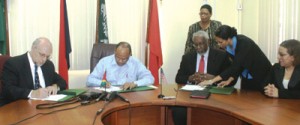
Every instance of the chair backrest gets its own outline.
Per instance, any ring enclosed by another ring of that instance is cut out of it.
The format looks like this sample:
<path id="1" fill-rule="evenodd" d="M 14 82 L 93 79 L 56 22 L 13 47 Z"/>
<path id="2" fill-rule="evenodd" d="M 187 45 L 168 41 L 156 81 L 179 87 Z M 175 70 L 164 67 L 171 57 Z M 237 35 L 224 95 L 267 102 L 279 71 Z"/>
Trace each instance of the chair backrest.
<path id="1" fill-rule="evenodd" d="M 0 94 L 2 90 L 2 74 L 3 66 L 6 61 L 6 60 L 10 58 L 10 56 L 9 56 L 3 55 L 5 56 L 0 56 Z"/>
<path id="2" fill-rule="evenodd" d="M 92 52 L 91 53 L 90 68 L 90 72 L 92 72 L 94 68 L 97 64 L 101 58 L 114 54 L 114 50 L 115 50 L 117 44 L 113 44 L 99 43 L 95 43 L 93 46 Z"/>

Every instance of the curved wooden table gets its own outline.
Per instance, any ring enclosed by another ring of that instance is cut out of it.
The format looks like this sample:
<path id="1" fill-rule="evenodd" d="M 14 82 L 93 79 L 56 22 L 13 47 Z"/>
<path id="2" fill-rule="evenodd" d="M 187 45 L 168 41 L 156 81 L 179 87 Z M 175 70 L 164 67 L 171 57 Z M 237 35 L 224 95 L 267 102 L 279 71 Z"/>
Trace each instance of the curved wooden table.
<path id="1" fill-rule="evenodd" d="M 212 94 L 209 99 L 197 99 L 189 98 L 190 92 L 182 91 L 178 91 L 176 100 L 166 100 L 158 99 L 157 96 L 161 90 L 155 90 L 138 92 L 124 93 L 120 94 L 131 101 L 130 114 L 129 113 L 129 104 L 118 99 L 116 99 L 109 103 L 101 114 L 97 116 L 95 124 L 98 125 L 128 125 L 130 116 L 131 125 L 172 125 L 169 106 L 185 106 L 188 110 L 188 124 L 193 125 L 201 124 L 214 125 L 226 125 L 261 124 L 266 124 L 279 125 L 286 124 L 291 125 L 300 123 L 300 100 L 292 99 L 274 99 L 266 97 L 259 92 L 245 91 L 236 91 L 231 95 L 224 95 Z M 78 107 L 74 109 L 58 112 L 47 115 L 39 115 L 33 118 L 20 123 L 20 125 L 91 125 L 95 116 L 97 110 L 103 107 L 104 103 L 103 101 L 92 104 Z M 77 103 L 57 108 L 49 109 L 37 109 L 34 107 L 38 104 L 45 103 L 44 101 L 28 100 L 20 100 L 4 106 L 0 108 L 0 124 L 3 125 L 11 124 L 38 113 L 45 113 L 56 110 L 81 105 Z M 172 87 L 169 87 L 167 92 L 164 90 L 164 94 L 174 91 Z"/>

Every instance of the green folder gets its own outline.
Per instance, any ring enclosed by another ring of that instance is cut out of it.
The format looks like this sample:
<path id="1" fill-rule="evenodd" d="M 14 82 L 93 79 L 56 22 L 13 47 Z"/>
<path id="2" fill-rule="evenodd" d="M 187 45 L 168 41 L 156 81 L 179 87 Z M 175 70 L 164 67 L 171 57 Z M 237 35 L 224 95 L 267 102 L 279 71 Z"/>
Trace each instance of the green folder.
<path id="1" fill-rule="evenodd" d="M 228 95 L 232 93 L 235 89 L 234 87 L 223 87 L 225 88 L 218 87 L 212 86 L 214 87 L 211 87 L 209 91 L 212 93 L 217 94 L 224 94 Z"/>
<path id="2" fill-rule="evenodd" d="M 59 91 L 58 94 L 62 94 L 67 95 L 67 96 L 59 100 L 59 102 L 65 101 L 70 99 L 83 93 L 87 91 L 87 89 L 69 89 L 67 90 Z"/>
<path id="3" fill-rule="evenodd" d="M 130 90 L 123 90 L 117 91 L 120 93 L 130 92 L 143 91 L 150 90 L 154 90 L 155 88 L 147 86 L 138 86 L 140 87 L 136 87 Z"/>

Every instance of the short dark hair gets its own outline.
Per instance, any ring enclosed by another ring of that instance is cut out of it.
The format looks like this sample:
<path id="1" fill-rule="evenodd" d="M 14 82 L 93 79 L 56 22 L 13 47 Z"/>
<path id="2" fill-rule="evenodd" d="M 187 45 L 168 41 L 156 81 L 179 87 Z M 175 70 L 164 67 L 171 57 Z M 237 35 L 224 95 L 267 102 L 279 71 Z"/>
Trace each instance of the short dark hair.
<path id="1" fill-rule="evenodd" d="M 219 27 L 215 32 L 215 36 L 223 39 L 226 40 L 229 38 L 234 38 L 232 37 L 237 36 L 237 30 L 233 27 L 231 27 L 227 25 L 223 25 Z"/>
<path id="2" fill-rule="evenodd" d="M 211 15 L 212 13 L 212 8 L 209 4 L 205 4 L 201 6 L 200 10 L 203 9 L 207 9 Z"/>
<path id="3" fill-rule="evenodd" d="M 300 42 L 298 40 L 292 39 L 288 39 L 290 40 L 286 40 L 281 43 L 280 46 L 285 48 L 287 49 L 287 53 L 295 58 L 294 59 L 293 65 L 295 66 L 300 64 Z"/>
<path id="4" fill-rule="evenodd" d="M 130 55 L 132 55 L 131 45 L 127 42 L 121 41 L 123 42 L 119 42 L 116 46 L 116 50 L 118 47 L 126 48 L 130 49 L 129 50 Z"/>

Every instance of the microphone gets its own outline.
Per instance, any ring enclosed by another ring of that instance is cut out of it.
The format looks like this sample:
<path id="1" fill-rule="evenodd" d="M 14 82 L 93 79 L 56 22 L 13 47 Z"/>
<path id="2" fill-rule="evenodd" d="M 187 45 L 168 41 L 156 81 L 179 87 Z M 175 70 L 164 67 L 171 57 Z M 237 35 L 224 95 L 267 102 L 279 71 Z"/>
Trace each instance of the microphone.
<path id="1" fill-rule="evenodd" d="M 108 102 L 110 102 L 118 96 L 116 91 L 115 91 L 111 93 L 108 99 Z"/>
<path id="2" fill-rule="evenodd" d="M 96 100 L 96 102 L 100 101 L 102 99 L 106 98 L 106 97 L 108 93 L 105 91 L 103 92 L 102 93 Z"/>
<path id="3" fill-rule="evenodd" d="M 116 91 L 112 92 L 109 96 L 108 99 L 105 99 L 109 102 L 105 102 L 104 106 L 102 107 L 104 108 L 102 108 L 96 111 L 98 112 L 96 113 L 97 115 L 101 113 L 103 111 L 107 104 L 113 100 L 118 96 Z M 107 93 L 106 94 L 107 96 Z"/>
<path id="4" fill-rule="evenodd" d="M 129 100 L 125 98 L 118 93 L 117 92 L 117 96 L 121 98 L 121 100 L 129 103 Z"/>

